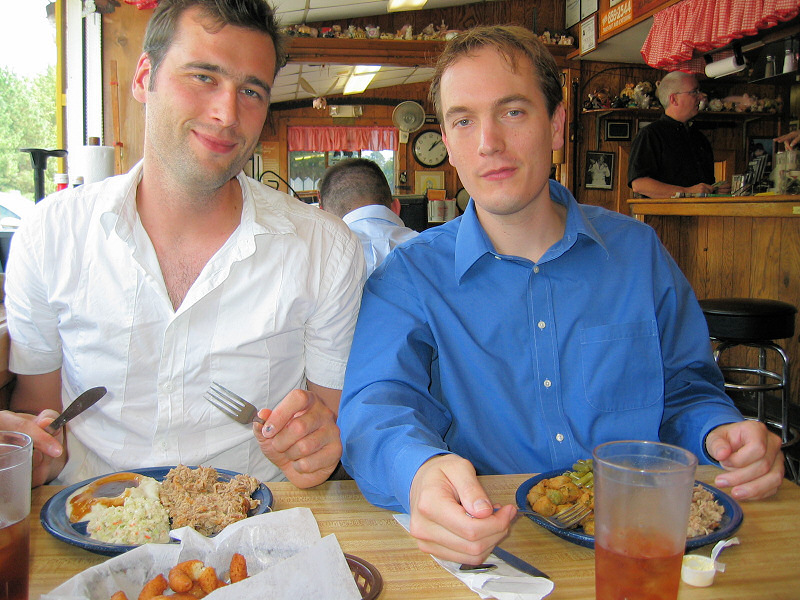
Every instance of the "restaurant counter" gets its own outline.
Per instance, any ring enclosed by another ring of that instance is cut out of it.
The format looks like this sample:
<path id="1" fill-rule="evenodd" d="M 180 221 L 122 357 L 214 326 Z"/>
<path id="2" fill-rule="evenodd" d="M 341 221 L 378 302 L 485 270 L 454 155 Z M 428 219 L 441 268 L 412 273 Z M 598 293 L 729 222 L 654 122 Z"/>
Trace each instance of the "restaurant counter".
<path id="1" fill-rule="evenodd" d="M 759 196 L 638 199 L 629 199 L 628 203 L 634 217 L 652 226 L 692 286 L 697 298 L 764 298 L 787 302 L 800 308 L 800 195 L 765 195 Z M 790 356 L 790 381 L 800 382 L 800 338 L 796 335 L 778 342 Z M 790 402 L 800 404 L 800 385 L 793 384 Z M 768 363 L 768 367 L 780 368 L 776 364 Z"/>
<path id="2" fill-rule="evenodd" d="M 268 484 L 275 498 L 274 508 L 307 507 L 311 509 L 323 535 L 335 534 L 344 551 L 368 561 L 378 569 L 385 584 L 378 600 L 401 600 L 474 599 L 479 597 L 418 549 L 414 540 L 394 519 L 391 512 L 369 505 L 353 481 L 331 481 L 309 490 L 301 490 L 286 482 Z M 681 582 L 679 600 L 781 598 L 796 598 L 800 582 L 800 488 L 785 479 L 777 495 L 767 500 L 741 503 L 745 518 L 737 534 L 741 544 L 725 549 L 719 560 L 727 565 L 725 572 L 717 574 L 714 584 L 707 588 L 693 588 Z M 556 588 L 547 598 L 582 600 L 594 598 L 594 551 L 559 538 L 521 515 L 515 523 L 509 536 L 500 546 L 539 567 L 553 579 Z M 30 599 L 34 600 L 83 570 L 107 559 L 57 540 L 44 531 L 39 521 L 39 511 L 46 500 L 62 488 L 57 486 L 44 486 L 34 490 L 31 518 L 31 568 Z M 516 490 L 530 475 L 481 476 L 481 481 L 494 502 L 513 503 Z M 703 466 L 698 469 L 697 479 L 710 483 L 718 471 L 715 467 Z M 696 552 L 709 557 L 712 546 L 705 546 Z"/>
<path id="3" fill-rule="evenodd" d="M 700 216 L 745 217 L 800 217 L 800 195 L 764 195 L 762 196 L 719 196 L 676 198 L 633 198 L 628 200 L 633 216 L 642 221 L 646 215 Z"/>

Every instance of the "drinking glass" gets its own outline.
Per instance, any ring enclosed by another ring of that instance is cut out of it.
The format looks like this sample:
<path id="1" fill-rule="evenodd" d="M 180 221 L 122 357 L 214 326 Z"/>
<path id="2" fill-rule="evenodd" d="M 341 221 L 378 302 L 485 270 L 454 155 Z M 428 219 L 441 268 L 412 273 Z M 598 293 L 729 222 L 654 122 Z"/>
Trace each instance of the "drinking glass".
<path id="1" fill-rule="evenodd" d="M 619 441 L 599 445 L 594 451 L 596 595 L 596 600 L 676 600 L 678 592 L 697 458 L 689 451 L 668 444 L 644 441 Z"/>
<path id="2" fill-rule="evenodd" d="M 32 440 L 27 434 L 0 430 L 0 600 L 28 600 L 29 553 L 30 549 L 28 516 L 30 511 L 32 454 Z"/>

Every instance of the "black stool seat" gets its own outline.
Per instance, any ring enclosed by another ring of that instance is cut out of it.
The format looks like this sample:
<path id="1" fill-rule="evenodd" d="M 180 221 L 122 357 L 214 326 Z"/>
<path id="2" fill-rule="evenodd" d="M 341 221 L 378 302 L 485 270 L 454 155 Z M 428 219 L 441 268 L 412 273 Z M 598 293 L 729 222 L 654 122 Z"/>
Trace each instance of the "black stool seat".
<path id="1" fill-rule="evenodd" d="M 793 336 L 795 329 L 794 325 L 797 308 L 791 304 L 777 300 L 744 298 L 721 298 L 717 299 L 707 299 L 699 301 L 707 322 L 710 336 L 715 339 L 741 342 L 766 340 L 785 339 Z"/>

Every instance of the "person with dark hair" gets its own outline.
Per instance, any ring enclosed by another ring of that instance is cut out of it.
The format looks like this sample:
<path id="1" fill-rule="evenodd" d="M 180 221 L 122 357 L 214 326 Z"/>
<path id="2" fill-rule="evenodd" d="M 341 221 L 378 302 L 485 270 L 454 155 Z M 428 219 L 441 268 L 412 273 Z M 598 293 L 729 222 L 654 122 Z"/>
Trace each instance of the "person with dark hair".
<path id="1" fill-rule="evenodd" d="M 507 533 L 517 511 L 513 505 L 495 506 L 476 475 L 542 472 L 564 468 L 590 456 L 596 444 L 619 439 L 661 440 L 692 450 L 704 464 L 717 461 L 727 470 L 715 481 L 738 499 L 765 497 L 776 492 L 784 474 L 779 438 L 759 422 L 744 420 L 724 391 L 722 375 L 713 359 L 705 319 L 688 282 L 649 226 L 616 212 L 578 203 L 566 188 L 548 178 L 552 152 L 564 144 L 565 109 L 561 102 L 560 73 L 545 47 L 531 31 L 514 26 L 489 26 L 462 32 L 445 46 L 434 73 L 431 92 L 450 159 L 471 198 L 464 214 L 397 247 L 367 280 L 347 368 L 338 422 L 343 438 L 343 465 L 371 503 L 410 514 L 410 531 L 423 551 L 460 563 L 480 564 Z"/>
<path id="2" fill-rule="evenodd" d="M 400 201 L 392 197 L 391 190 L 384 174 L 376 162 L 361 158 L 353 158 L 340 161 L 327 169 L 320 183 L 319 192 L 320 208 L 340 217 L 360 239 L 365 257 L 368 276 L 380 264 L 394 247 L 418 234 L 415 230 L 407 228 L 400 217 Z"/>
<path id="3" fill-rule="evenodd" d="M 666 75 L 658 84 L 656 94 L 665 111 L 661 118 L 639 131 L 632 144 L 628 168 L 628 185 L 638 194 L 652 198 L 667 198 L 679 194 L 709 194 L 715 192 L 714 154 L 710 143 L 694 124 L 692 120 L 698 113 L 703 95 L 693 74 L 675 71 Z M 722 182 L 716 193 L 730 193 L 730 182 Z"/>
<path id="4" fill-rule="evenodd" d="M 282 37 L 267 0 L 161 0 L 150 21 L 132 83 L 132 95 L 146 107 L 143 158 L 129 173 L 58 193 L 44 200 L 15 235 L 6 278 L 6 304 L 11 342 L 9 367 L 18 376 L 8 411 L 0 412 L 0 428 L 24 431 L 32 436 L 36 453 L 33 486 L 59 477 L 59 482 L 70 483 L 111 472 L 158 465 L 204 465 L 248 473 L 263 481 L 287 479 L 300 487 L 316 486 L 334 473 L 342 451 L 335 419 L 364 278 L 364 260 L 357 241 L 340 220 L 245 176 L 242 169 L 258 143 L 269 107 L 271 87 L 284 58 Z M 213 381 L 254 402 L 266 424 L 240 424 L 203 399 Z M 49 435 L 43 428 L 82 391 L 103 384 L 109 394 L 70 423 L 66 434 Z"/>

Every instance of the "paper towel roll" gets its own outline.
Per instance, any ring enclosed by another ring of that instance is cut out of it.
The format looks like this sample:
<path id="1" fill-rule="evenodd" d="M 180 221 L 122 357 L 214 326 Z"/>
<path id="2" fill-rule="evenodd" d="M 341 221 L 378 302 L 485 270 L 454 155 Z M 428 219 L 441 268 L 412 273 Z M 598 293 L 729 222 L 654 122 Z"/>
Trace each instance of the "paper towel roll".
<path id="1" fill-rule="evenodd" d="M 114 175 L 114 148 L 107 146 L 95 146 L 91 145 L 81 147 L 77 157 L 77 164 L 74 169 L 75 173 L 83 175 L 85 184 L 104 180 L 106 178 Z"/>
<path id="2" fill-rule="evenodd" d="M 730 56 L 730 57 L 707 64 L 705 68 L 705 73 L 708 77 L 717 78 L 742 71 L 746 67 L 746 63 L 739 64 L 735 56 Z"/>

